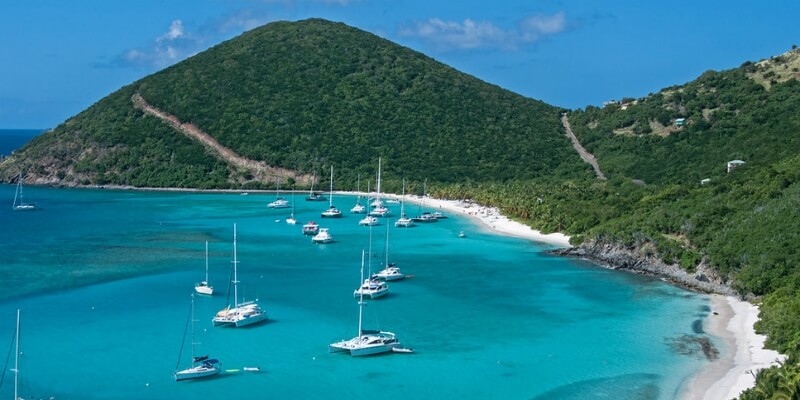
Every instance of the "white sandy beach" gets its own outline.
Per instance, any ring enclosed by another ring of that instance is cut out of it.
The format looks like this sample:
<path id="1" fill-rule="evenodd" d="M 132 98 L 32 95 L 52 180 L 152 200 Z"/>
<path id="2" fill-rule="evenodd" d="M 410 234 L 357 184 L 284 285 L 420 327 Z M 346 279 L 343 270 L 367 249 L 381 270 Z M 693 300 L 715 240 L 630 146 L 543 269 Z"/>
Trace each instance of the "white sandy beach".
<path id="1" fill-rule="evenodd" d="M 755 375 L 759 370 L 776 364 L 785 360 L 785 356 L 775 351 L 764 348 L 765 336 L 756 334 L 753 326 L 758 319 L 759 310 L 757 306 L 730 296 L 712 295 L 712 310 L 718 315 L 711 315 L 705 327 L 707 332 L 723 339 L 727 348 L 720 359 L 712 362 L 688 383 L 683 398 L 687 400 L 716 400 L 737 398 L 741 392 L 755 385 Z"/>
<path id="2" fill-rule="evenodd" d="M 570 237 L 561 233 L 544 234 L 539 231 L 532 229 L 528 226 L 512 220 L 507 217 L 500 214 L 499 210 L 495 208 L 482 206 L 472 203 L 456 200 L 448 200 L 434 199 L 429 197 L 411 196 L 407 195 L 405 199 L 409 202 L 416 204 L 423 204 L 427 207 L 441 210 L 448 214 L 457 214 L 470 217 L 480 222 L 487 228 L 502 234 L 517 237 L 529 239 L 533 241 L 555 245 L 561 247 L 570 247 L 569 241 Z M 399 199 L 398 195 L 383 195 L 388 198 L 394 198 Z"/>
<path id="3" fill-rule="evenodd" d="M 758 318 L 759 310 L 757 306 L 731 296 L 711 295 L 711 306 L 714 313 L 707 318 L 704 328 L 707 333 L 722 339 L 726 348 L 722 350 L 720 358 L 711 362 L 699 373 L 687 382 L 682 396 L 683 400 L 720 400 L 737 398 L 741 392 L 755 385 L 755 375 L 758 370 L 774 365 L 786 358 L 776 351 L 763 348 L 766 336 L 755 334 L 754 325 Z M 474 218 L 486 227 L 498 233 L 569 248 L 569 236 L 560 233 L 544 234 L 529 227 L 501 215 L 497 209 L 461 201 L 433 199 L 428 197 L 406 196 L 406 201 L 441 210 L 446 213 L 463 215 Z M 383 195 L 387 198 L 400 198 L 395 195 Z"/>

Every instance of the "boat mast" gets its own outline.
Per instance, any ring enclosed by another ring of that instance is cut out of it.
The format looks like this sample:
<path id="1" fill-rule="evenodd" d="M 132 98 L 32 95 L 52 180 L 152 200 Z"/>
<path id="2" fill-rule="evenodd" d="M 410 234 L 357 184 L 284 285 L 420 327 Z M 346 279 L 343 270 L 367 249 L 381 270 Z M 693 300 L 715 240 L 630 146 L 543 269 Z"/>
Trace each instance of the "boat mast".
<path id="1" fill-rule="evenodd" d="M 208 241 L 206 241 L 205 244 L 205 281 L 207 285 L 208 283 Z"/>
<path id="2" fill-rule="evenodd" d="M 363 290 L 359 290 L 359 313 L 358 336 L 362 336 L 362 327 L 363 305 L 364 305 L 363 298 Z M 364 281 L 363 276 L 364 278 L 364 250 L 362 249 L 361 267 L 361 271 L 360 282 Z"/>
<path id="3" fill-rule="evenodd" d="M 191 360 L 193 366 L 195 358 L 195 350 L 195 332 L 194 330 L 195 318 L 194 295 L 192 292 L 191 297 L 191 313 L 190 311 L 191 319 Z"/>
<path id="4" fill-rule="evenodd" d="M 329 204 L 329 208 L 332 208 L 333 188 L 333 167 L 331 164 L 330 181 L 330 185 Z"/>
<path id="5" fill-rule="evenodd" d="M 15 379 L 14 384 L 14 399 L 17 400 L 18 398 L 18 385 L 19 363 L 19 356 L 20 352 L 19 347 L 20 318 L 20 311 L 18 308 L 17 313 L 17 318 L 15 338 L 15 358 L 14 375 Z"/>
<path id="6" fill-rule="evenodd" d="M 384 268 L 388 268 L 389 266 L 389 225 L 387 222 L 386 227 L 386 236 L 385 251 Z"/>
<path id="7" fill-rule="evenodd" d="M 401 207 L 401 218 L 405 218 L 404 206 L 405 194 L 405 178 L 403 178 L 402 183 L 402 188 Z"/>
<path id="8" fill-rule="evenodd" d="M 380 189 L 381 179 L 381 159 L 379 156 L 379 164 L 377 180 L 377 186 L 376 190 L 377 194 L 376 193 L 376 198 L 380 199 L 381 187 Z"/>
<path id="9" fill-rule="evenodd" d="M 238 282 L 237 268 L 238 264 L 237 255 L 236 230 L 236 225 L 234 222 L 234 229 L 233 252 L 233 261 L 232 261 L 234 268 L 234 281 L 233 279 L 234 287 L 234 308 L 238 308 L 238 286 L 239 280 Z"/>

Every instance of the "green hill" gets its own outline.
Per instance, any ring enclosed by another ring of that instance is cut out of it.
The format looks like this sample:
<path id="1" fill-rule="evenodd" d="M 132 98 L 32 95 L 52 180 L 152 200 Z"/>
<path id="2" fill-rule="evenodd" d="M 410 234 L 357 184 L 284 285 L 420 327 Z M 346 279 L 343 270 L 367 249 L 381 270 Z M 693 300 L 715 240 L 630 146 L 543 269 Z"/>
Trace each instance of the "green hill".
<path id="1" fill-rule="evenodd" d="M 54 183 L 107 184 L 165 187 L 211 187 L 272 186 L 275 180 L 258 179 L 227 164 L 195 142 L 180 135 L 173 128 L 133 107 L 131 97 L 138 92 L 148 104 L 208 133 L 222 145 L 247 158 L 307 175 L 328 165 L 336 166 L 337 187 L 354 187 L 357 174 L 372 176 L 379 156 L 384 158 L 386 185 L 390 191 L 404 177 L 417 182 L 425 180 L 444 182 L 528 179 L 545 176 L 580 176 L 590 172 L 573 152 L 559 125 L 559 109 L 518 95 L 459 72 L 417 52 L 343 24 L 319 20 L 276 22 L 253 30 L 123 88 L 33 142 L 1 167 L 0 175 L 8 181 L 11 163 L 36 166 L 28 173 Z"/>
<path id="2" fill-rule="evenodd" d="M 322 20 L 273 23 L 251 31 L 125 87 L 43 135 L 0 164 L 0 180 L 12 181 L 21 166 L 35 182 L 71 185 L 109 184 L 160 187 L 232 188 L 273 187 L 275 174 L 304 185 L 311 173 L 335 166 L 337 188 L 354 188 L 357 175 L 372 176 L 378 156 L 384 158 L 384 188 L 398 192 L 401 178 L 410 178 L 414 192 L 425 179 L 434 197 L 471 198 L 543 231 L 560 231 L 572 235 L 574 244 L 606 243 L 692 272 L 708 265 L 736 290 L 762 303 L 759 330 L 767 334 L 769 345 L 791 356 L 783 368 L 765 371 L 745 398 L 800 397 L 800 253 L 797 249 L 800 219 L 800 51 L 789 53 L 726 71 L 708 71 L 692 82 L 667 88 L 645 97 L 566 113 L 575 134 L 609 179 L 600 181 L 571 147 L 559 120 L 563 110 L 513 93 L 464 74 L 419 53 L 354 28 Z M 258 164 L 254 167 L 236 163 L 175 128 L 178 123 L 189 124 L 229 150 Z M 173 122 L 167 123 L 133 104 L 138 96 Z M 725 163 L 736 158 L 747 163 L 728 173 Z"/>

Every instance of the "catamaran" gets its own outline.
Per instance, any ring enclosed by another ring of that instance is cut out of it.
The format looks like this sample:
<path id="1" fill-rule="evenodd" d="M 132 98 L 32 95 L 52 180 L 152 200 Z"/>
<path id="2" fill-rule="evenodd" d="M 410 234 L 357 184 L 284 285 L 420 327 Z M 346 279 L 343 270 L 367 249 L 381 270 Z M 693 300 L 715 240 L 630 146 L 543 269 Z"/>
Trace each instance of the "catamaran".
<path id="1" fill-rule="evenodd" d="M 365 303 L 362 294 L 359 298 L 359 310 L 358 335 L 352 339 L 344 340 L 329 344 L 329 352 L 333 353 L 340 352 L 349 352 L 351 356 L 364 356 L 389 352 L 392 352 L 394 348 L 400 348 L 400 343 L 395 334 L 391 332 L 376 330 L 366 330 L 362 328 L 363 310 Z M 364 276 L 364 262 L 365 254 L 362 249 L 361 266 L 361 280 Z"/>
<path id="2" fill-rule="evenodd" d="M 402 193 L 401 208 L 401 216 L 395 223 L 395 227 L 410 227 L 414 225 L 413 220 L 406 215 L 404 210 L 405 196 L 405 179 L 403 179 Z"/>
<path id="3" fill-rule="evenodd" d="M 342 217 L 341 211 L 335 207 L 332 203 L 333 193 L 333 166 L 331 166 L 330 183 L 329 204 L 329 208 L 321 213 L 321 216 L 325 218 L 338 218 Z"/>
<path id="4" fill-rule="evenodd" d="M 367 254 L 369 258 L 367 279 L 363 279 L 359 287 L 354 290 L 354 297 L 359 298 L 368 297 L 372 299 L 378 298 L 388 294 L 389 292 L 389 288 L 387 283 L 371 276 L 372 242 L 372 226 L 369 226 L 369 250 Z"/>
<path id="5" fill-rule="evenodd" d="M 384 258 L 384 269 L 383 269 L 372 276 L 373 278 L 381 280 L 388 281 L 399 280 L 405 278 L 405 276 L 396 265 L 396 263 L 389 263 L 389 228 L 387 224 Z"/>
<path id="6" fill-rule="evenodd" d="M 368 214 L 376 217 L 384 217 L 390 215 L 390 210 L 385 207 L 380 197 L 381 179 L 381 158 L 379 158 L 379 162 L 377 179 L 376 194 L 376 199 L 370 204 L 375 208 Z"/>
<path id="7" fill-rule="evenodd" d="M 366 212 L 366 208 L 365 206 L 361 204 L 360 180 L 360 175 L 358 176 L 357 185 L 357 189 L 358 195 L 356 203 L 350 210 L 350 213 L 357 214 L 362 214 Z"/>

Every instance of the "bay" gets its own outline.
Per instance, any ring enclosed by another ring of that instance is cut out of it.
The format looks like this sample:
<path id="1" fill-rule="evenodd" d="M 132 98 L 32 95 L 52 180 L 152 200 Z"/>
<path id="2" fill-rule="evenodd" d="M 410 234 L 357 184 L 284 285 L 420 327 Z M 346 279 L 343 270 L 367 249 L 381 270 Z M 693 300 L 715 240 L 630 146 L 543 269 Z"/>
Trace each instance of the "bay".
<path id="1" fill-rule="evenodd" d="M 414 228 L 389 228 L 390 259 L 414 278 L 390 283 L 390 295 L 367 303 L 364 327 L 391 330 L 416 353 L 357 358 L 327 352 L 328 343 L 356 335 L 358 309 L 352 293 L 358 284 L 361 250 L 370 248 L 369 229 L 358 225 L 358 215 L 330 221 L 319 217 L 328 204 L 302 201 L 306 194 L 295 194 L 296 215 L 301 223 L 314 220 L 331 229 L 336 243 L 316 246 L 295 227 L 284 222 L 290 211 L 267 209 L 275 194 L 202 193 L 161 191 L 131 191 L 26 187 L 26 197 L 41 208 L 32 212 L 11 212 L 14 186 L 0 184 L 0 199 L 8 199 L 8 207 L 0 207 L 0 274 L 0 343 L 13 337 L 16 308 L 22 309 L 22 376 L 29 395 L 62 399 L 341 398 L 425 399 L 434 397 L 480 399 L 671 399 L 677 396 L 683 382 L 707 363 L 701 354 L 680 354 L 673 344 L 687 335 L 695 335 L 692 324 L 709 316 L 709 297 L 676 288 L 654 278 L 603 269 L 588 262 L 546 255 L 547 245 L 490 233 L 461 216 Z M 207 381 L 173 382 L 176 365 L 186 367 L 188 356 L 178 360 L 193 284 L 203 278 L 205 240 L 210 248 L 210 281 L 217 293 L 196 299 L 198 352 L 220 359 L 224 373 Z M 232 255 L 233 224 L 237 223 L 240 295 L 247 299 L 258 298 L 269 314 L 269 322 L 246 328 L 213 328 L 210 318 L 225 305 Z M 372 269 L 383 263 L 386 225 L 372 228 Z M 346 211 L 356 202 L 353 196 L 337 196 L 333 203 Z M 10 397 L 8 372 L 0 396 Z M 258 373 L 242 371 L 245 366 L 262 368 Z M 389 206 L 396 217 L 399 205 Z"/>

